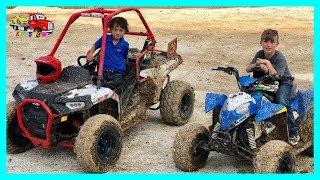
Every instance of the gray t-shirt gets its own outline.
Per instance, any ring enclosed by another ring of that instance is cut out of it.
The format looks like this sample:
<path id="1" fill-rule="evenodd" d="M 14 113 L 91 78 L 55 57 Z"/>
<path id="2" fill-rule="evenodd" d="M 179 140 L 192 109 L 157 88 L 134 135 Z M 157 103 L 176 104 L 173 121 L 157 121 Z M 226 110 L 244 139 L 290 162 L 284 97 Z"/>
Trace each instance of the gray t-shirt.
<path id="1" fill-rule="evenodd" d="M 269 60 L 272 65 L 279 75 L 292 76 L 288 67 L 286 60 L 284 56 L 281 52 L 277 51 L 275 53 L 272 57 L 268 59 L 266 58 L 263 50 L 261 50 L 257 52 L 255 56 L 251 62 L 251 64 L 256 63 L 257 58 L 265 59 Z M 285 80 L 287 81 L 283 81 L 283 83 L 288 83 L 292 84 L 292 81 L 290 80 Z"/>

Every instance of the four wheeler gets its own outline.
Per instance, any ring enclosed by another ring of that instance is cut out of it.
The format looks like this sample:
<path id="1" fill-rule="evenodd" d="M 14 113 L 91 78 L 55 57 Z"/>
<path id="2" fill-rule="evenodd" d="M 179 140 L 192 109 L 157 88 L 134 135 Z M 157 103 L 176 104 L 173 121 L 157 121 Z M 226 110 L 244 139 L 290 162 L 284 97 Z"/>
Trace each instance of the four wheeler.
<path id="1" fill-rule="evenodd" d="M 140 122 L 146 120 L 146 112 L 149 108 L 159 104 L 160 114 L 165 123 L 173 125 L 182 125 L 187 123 L 193 112 L 194 101 L 194 90 L 190 85 L 182 81 L 170 80 L 169 73 L 178 67 L 183 61 L 180 55 L 176 53 L 177 38 L 168 44 L 168 51 L 156 50 L 154 36 L 139 10 L 135 8 L 127 8 L 116 10 L 108 10 L 100 8 L 96 8 L 73 14 L 67 23 L 50 54 L 39 58 L 35 60 L 37 67 L 37 78 L 18 84 L 15 88 L 13 95 L 15 102 L 9 102 L 7 109 L 7 152 L 12 153 L 21 153 L 36 146 L 48 149 L 54 146 L 70 148 L 74 150 L 79 161 L 86 171 L 93 172 L 105 172 L 116 162 L 121 153 L 123 132 Z M 107 27 L 110 19 L 123 12 L 133 12 L 137 13 L 146 30 L 145 32 L 127 32 L 126 35 L 146 36 L 146 40 L 142 49 L 134 48 L 129 49 L 125 78 L 121 90 L 119 94 L 108 88 L 99 86 L 103 70 L 103 62 L 106 49 L 104 45 L 106 40 L 106 36 L 109 31 Z M 101 51 L 95 55 L 94 61 L 89 63 L 82 63 L 85 56 L 79 56 L 78 61 L 79 66 L 69 66 L 62 68 L 61 63 L 54 55 L 69 27 L 78 17 L 90 17 L 101 18 L 103 27 Z"/>
<path id="2" fill-rule="evenodd" d="M 255 172 L 262 173 L 289 173 L 295 171 L 295 156 L 300 153 L 304 152 L 313 155 L 313 89 L 303 90 L 292 93 L 291 107 L 294 112 L 295 121 L 297 122 L 301 139 L 297 145 L 293 146 L 288 144 L 287 109 L 275 101 L 275 94 L 280 83 L 287 78 L 293 80 L 293 77 L 289 77 L 276 75 L 266 75 L 259 78 L 255 78 L 248 76 L 239 76 L 238 70 L 232 67 L 219 67 L 213 70 L 222 71 L 231 75 L 235 75 L 240 92 L 228 96 L 223 94 L 209 93 L 206 94 L 205 107 L 206 112 L 213 111 L 212 124 L 208 129 L 202 125 L 192 124 L 180 130 L 176 135 L 173 146 L 173 157 L 175 165 L 180 169 L 184 171 L 193 171 L 204 167 L 210 151 L 214 151 L 225 154 L 239 157 L 247 162 L 253 163 Z M 253 71 L 261 71 L 261 69 L 256 69 Z"/>

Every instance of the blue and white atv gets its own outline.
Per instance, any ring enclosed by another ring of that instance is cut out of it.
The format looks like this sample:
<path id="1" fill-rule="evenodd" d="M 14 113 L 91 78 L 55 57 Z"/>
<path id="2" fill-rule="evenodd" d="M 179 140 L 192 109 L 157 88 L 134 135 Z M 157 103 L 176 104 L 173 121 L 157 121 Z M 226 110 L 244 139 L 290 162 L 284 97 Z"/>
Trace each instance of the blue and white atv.
<path id="1" fill-rule="evenodd" d="M 290 173 L 295 171 L 295 156 L 303 152 L 312 156 L 313 154 L 313 89 L 297 91 L 293 90 L 291 102 L 291 106 L 294 112 L 294 116 L 299 128 L 299 132 L 301 139 L 297 145 L 293 146 L 288 144 L 287 108 L 275 102 L 275 94 L 281 81 L 288 79 L 293 79 L 293 77 L 277 76 L 266 75 L 260 78 L 254 78 L 247 75 L 240 77 L 237 69 L 230 67 L 219 67 L 213 70 L 222 71 L 231 75 L 235 75 L 240 92 L 229 95 L 210 93 L 206 93 L 205 108 L 206 112 L 213 111 L 212 124 L 208 129 L 200 124 L 191 124 L 180 130 L 176 135 L 173 146 L 173 157 L 175 165 L 180 169 L 184 171 L 193 171 L 204 167 L 210 151 L 214 151 L 225 154 L 237 156 L 254 164 L 254 171 L 260 173 Z"/>

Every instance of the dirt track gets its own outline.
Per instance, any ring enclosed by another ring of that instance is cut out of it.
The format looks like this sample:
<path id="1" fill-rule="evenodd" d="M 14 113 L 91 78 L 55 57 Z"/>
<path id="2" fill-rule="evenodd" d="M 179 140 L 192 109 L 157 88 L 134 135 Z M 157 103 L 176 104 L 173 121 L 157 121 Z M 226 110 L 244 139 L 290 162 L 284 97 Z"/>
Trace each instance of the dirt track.
<path id="1" fill-rule="evenodd" d="M 313 8 L 288 8 L 282 7 L 280 8 L 228 8 L 210 9 L 206 8 L 192 9 L 140 9 L 152 30 L 157 40 L 157 48 L 165 50 L 168 42 L 178 36 L 178 51 L 184 59 L 184 63 L 171 75 L 172 79 L 178 79 L 186 81 L 196 89 L 196 104 L 194 113 L 190 122 L 204 124 L 208 126 L 210 122 L 210 114 L 205 114 L 203 105 L 205 92 L 235 93 L 237 89 L 234 77 L 210 71 L 212 67 L 221 66 L 236 66 L 240 72 L 244 74 L 246 65 L 260 47 L 259 40 L 262 30 L 268 28 L 274 28 L 278 30 L 280 35 L 280 41 L 279 50 L 284 53 L 292 73 L 300 89 L 313 87 Z M 135 127 L 125 133 L 122 154 L 114 169 L 110 172 L 173 173 L 181 173 L 174 165 L 172 160 L 171 149 L 175 133 L 181 128 L 164 125 L 160 120 L 159 111 L 150 111 L 150 120 Z M 54 20 L 56 29 L 54 33 L 46 38 L 15 37 L 15 33 L 9 25 L 7 25 L 7 101 L 13 101 L 11 94 L 16 84 L 25 80 L 35 77 L 35 66 L 34 59 L 40 56 L 48 54 L 71 14 L 81 10 L 52 8 L 18 8 L 7 10 L 7 23 L 15 15 L 20 12 L 38 11 L 47 15 L 47 19 Z M 7 156 L 7 171 L 11 173 L 65 173 L 82 172 L 73 151 L 54 149 L 47 151 L 37 148 L 21 154 Z M 75 64 L 77 56 L 84 55 L 101 33 L 101 21 L 95 19 L 81 18 L 72 25 L 57 52 L 56 57 L 61 60 L 64 66 Z M 197 172 L 220 173 L 250 172 L 251 167 L 232 157 L 215 153 L 211 153 L 207 162 L 207 166 Z M 313 158 L 298 155 L 298 172 L 313 172 Z M 144 39 L 127 37 L 126 38 L 132 47 L 142 48 Z M 139 29 L 137 17 L 130 14 L 127 17 L 131 29 Z"/>

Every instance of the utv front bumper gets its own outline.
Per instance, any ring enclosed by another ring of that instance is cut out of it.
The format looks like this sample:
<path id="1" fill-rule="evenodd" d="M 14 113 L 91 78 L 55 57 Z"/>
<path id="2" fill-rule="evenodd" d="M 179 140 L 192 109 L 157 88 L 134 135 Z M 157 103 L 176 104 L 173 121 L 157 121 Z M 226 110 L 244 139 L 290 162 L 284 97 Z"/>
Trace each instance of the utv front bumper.
<path id="1" fill-rule="evenodd" d="M 51 147 L 51 135 L 52 125 L 54 120 L 56 116 L 44 101 L 39 100 L 35 99 L 24 99 L 19 105 L 17 109 L 18 124 L 21 129 L 26 137 L 36 146 L 40 146 L 47 149 Z"/>

